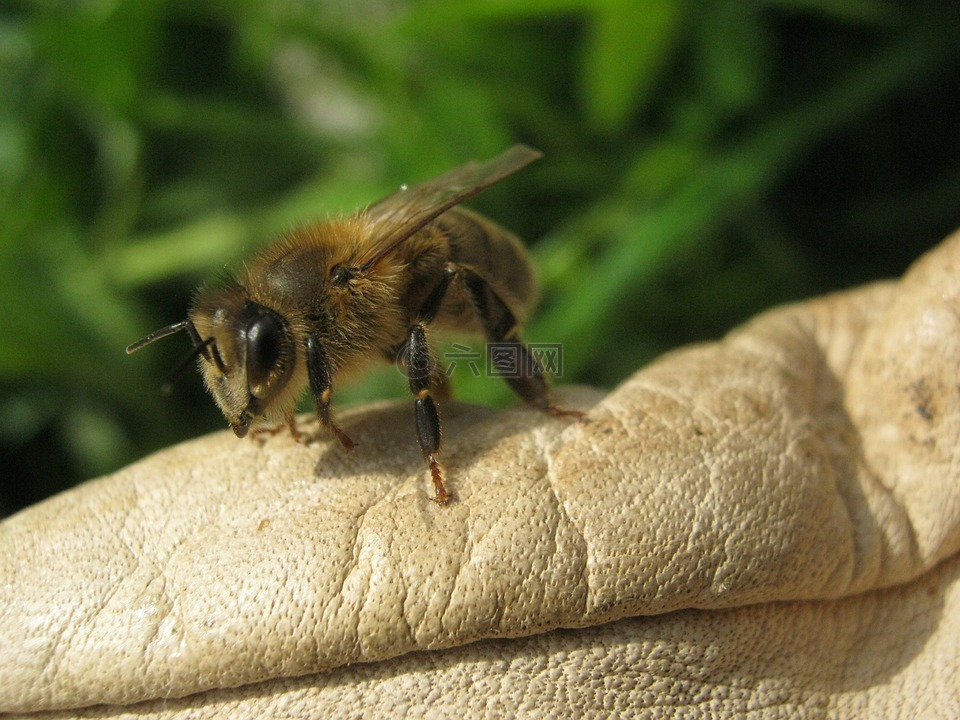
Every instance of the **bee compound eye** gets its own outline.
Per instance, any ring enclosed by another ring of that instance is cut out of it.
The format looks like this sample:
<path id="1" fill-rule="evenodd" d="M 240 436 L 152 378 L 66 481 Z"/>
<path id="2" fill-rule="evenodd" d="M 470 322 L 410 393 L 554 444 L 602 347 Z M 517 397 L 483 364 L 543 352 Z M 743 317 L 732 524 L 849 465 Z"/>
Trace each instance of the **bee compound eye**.
<path id="1" fill-rule="evenodd" d="M 285 331 L 282 321 L 272 313 L 260 315 L 251 321 L 247 329 L 246 337 L 247 353 L 246 359 L 248 382 L 251 388 L 262 387 L 281 359 L 283 352 L 285 340 Z"/>

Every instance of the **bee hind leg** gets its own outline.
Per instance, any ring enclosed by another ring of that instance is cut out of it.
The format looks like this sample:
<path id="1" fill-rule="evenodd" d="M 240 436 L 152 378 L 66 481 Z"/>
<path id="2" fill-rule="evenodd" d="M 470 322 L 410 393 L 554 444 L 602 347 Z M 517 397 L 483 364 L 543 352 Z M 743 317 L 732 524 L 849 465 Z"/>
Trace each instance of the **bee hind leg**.
<path id="1" fill-rule="evenodd" d="M 460 267 L 459 269 L 472 302 L 487 335 L 490 366 L 521 399 L 544 413 L 560 418 L 586 419 L 583 412 L 559 407 L 554 403 L 542 364 L 520 337 L 518 320 L 507 304 L 484 278 L 469 268 Z"/>

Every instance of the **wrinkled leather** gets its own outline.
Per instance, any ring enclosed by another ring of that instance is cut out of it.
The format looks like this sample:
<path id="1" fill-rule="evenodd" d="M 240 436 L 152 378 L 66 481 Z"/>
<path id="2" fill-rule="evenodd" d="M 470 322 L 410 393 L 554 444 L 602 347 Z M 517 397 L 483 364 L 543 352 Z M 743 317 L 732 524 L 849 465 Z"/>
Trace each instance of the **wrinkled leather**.
<path id="1" fill-rule="evenodd" d="M 503 411 L 445 403 L 445 462 L 456 503 L 438 507 L 415 442 L 411 403 L 382 403 L 340 413 L 341 425 L 360 445 L 349 455 L 324 437 L 305 447 L 284 436 L 243 443 L 225 431 L 185 443 L 28 509 L 0 524 L 0 710 L 56 717 L 218 717 L 627 716 L 655 710 L 689 717 L 960 716 L 957 639 L 960 627 L 960 399 L 956 368 L 960 352 L 960 233 L 918 261 L 901 281 L 876 284 L 767 312 L 719 341 L 671 352 L 609 392 L 567 390 L 562 400 L 589 411 L 589 423 L 565 422 L 518 407 Z"/>

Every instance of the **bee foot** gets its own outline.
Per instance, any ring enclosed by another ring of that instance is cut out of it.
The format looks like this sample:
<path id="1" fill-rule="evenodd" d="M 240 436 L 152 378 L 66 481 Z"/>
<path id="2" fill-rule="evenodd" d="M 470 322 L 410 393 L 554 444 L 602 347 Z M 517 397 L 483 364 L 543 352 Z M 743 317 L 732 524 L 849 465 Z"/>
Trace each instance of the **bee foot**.
<path id="1" fill-rule="evenodd" d="M 453 497 L 446 489 L 443 481 L 442 472 L 438 462 L 433 455 L 429 455 L 427 458 L 433 482 L 434 482 L 436 495 L 430 498 L 439 505 L 444 506 L 448 504 L 452 501 Z"/>
<path id="2" fill-rule="evenodd" d="M 553 417 L 561 419 L 568 418 L 584 423 L 589 422 L 586 413 L 580 411 L 561 408 L 551 404 L 546 408 L 545 412 Z"/>
<path id="3" fill-rule="evenodd" d="M 337 426 L 330 422 L 330 427 L 337 439 L 345 450 L 351 451 L 356 447 L 357 443 L 353 441 L 350 437 Z"/>
<path id="4" fill-rule="evenodd" d="M 298 442 L 302 442 L 303 435 L 300 433 L 295 424 L 288 421 L 286 424 L 270 425 L 264 426 L 262 425 L 251 428 L 249 432 L 249 437 L 260 444 L 263 444 L 270 437 L 278 435 L 285 429 L 289 429 L 294 440 Z"/>
<path id="5" fill-rule="evenodd" d="M 298 430 L 295 417 L 291 414 L 286 416 L 286 424 L 291 436 L 295 442 L 303 444 L 309 444 L 309 438 Z"/>

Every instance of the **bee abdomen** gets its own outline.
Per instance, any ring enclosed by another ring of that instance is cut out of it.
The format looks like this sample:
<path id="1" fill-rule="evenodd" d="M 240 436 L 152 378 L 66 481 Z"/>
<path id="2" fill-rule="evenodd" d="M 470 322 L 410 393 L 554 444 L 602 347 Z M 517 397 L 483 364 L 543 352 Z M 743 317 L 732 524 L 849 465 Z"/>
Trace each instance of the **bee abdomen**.
<path id="1" fill-rule="evenodd" d="M 485 217 L 461 208 L 455 208 L 441 215 L 437 220 L 448 239 L 452 262 L 469 268 L 486 280 L 497 293 L 510 306 L 510 310 L 522 321 L 527 317 L 535 304 L 537 297 L 536 280 L 532 264 L 525 248 L 517 237 Z"/>

